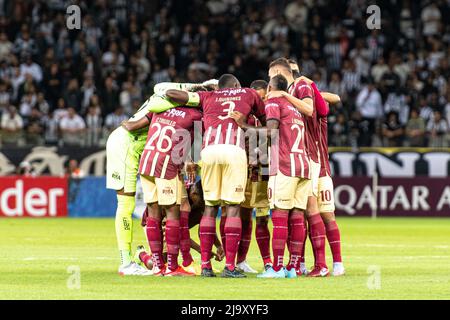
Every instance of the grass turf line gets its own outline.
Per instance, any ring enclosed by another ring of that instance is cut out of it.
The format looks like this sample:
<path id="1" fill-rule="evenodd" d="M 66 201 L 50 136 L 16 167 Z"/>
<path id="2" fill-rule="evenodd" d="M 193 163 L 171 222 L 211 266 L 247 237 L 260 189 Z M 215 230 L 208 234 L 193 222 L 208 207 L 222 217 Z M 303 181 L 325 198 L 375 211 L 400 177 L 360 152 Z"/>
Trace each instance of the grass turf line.
<path id="1" fill-rule="evenodd" d="M 284 279 L 257 279 L 253 274 L 246 279 L 226 279 L 138 277 L 121 277 L 117 275 L 118 261 L 113 219 L 72 219 L 68 218 L 50 219 L 0 219 L 0 299 L 242 299 L 450 299 L 450 219 L 428 218 L 378 218 L 353 218 L 338 218 L 342 236 L 343 256 L 347 273 L 344 277 Z M 71 275 L 67 270 L 71 265 L 81 269 L 81 289 L 69 289 L 67 285 Z M 254 235 L 247 261 L 257 270 L 263 269 Z M 136 219 L 133 226 L 135 233 L 133 249 L 139 244 L 145 244 L 144 233 Z M 312 265 L 311 244 L 307 243 L 307 265 Z M 380 271 L 381 288 L 377 289 L 373 277 L 377 277 L 376 270 Z M 327 259 L 331 268 L 331 255 L 327 247 Z M 214 262 L 215 268 L 222 269 L 224 264 Z M 197 236 L 197 229 L 193 229 L 190 234 Z M 199 254 L 193 256 L 199 263 Z"/>

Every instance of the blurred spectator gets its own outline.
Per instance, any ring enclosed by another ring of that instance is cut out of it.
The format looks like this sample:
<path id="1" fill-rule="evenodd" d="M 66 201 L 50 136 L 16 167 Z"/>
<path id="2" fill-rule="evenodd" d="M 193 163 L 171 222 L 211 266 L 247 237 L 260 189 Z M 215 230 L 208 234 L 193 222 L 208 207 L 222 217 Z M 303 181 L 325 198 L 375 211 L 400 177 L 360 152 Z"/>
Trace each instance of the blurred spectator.
<path id="1" fill-rule="evenodd" d="M 37 54 L 38 50 L 38 48 L 36 45 L 35 40 L 31 38 L 30 33 L 27 26 L 25 25 L 26 24 L 22 25 L 21 30 L 18 34 L 16 39 L 14 43 L 13 51 L 19 56 L 28 55 L 28 56 Z"/>
<path id="2" fill-rule="evenodd" d="M 304 0 L 294 0 L 287 5 L 285 9 L 284 13 L 287 19 L 287 21 L 291 29 L 295 31 L 300 32 L 305 29 L 308 17 L 308 8 Z"/>
<path id="3" fill-rule="evenodd" d="M 22 129 L 24 125 L 22 117 L 18 114 L 17 109 L 13 106 L 9 106 L 5 113 L 3 112 L 1 119 L 2 143 L 16 144 L 19 137 L 21 137 Z"/>
<path id="4" fill-rule="evenodd" d="M 441 112 L 436 110 L 433 114 L 433 118 L 428 121 L 427 127 L 427 131 L 429 135 L 429 147 L 447 147 L 447 134 L 449 129 L 447 121 L 442 117 Z"/>
<path id="5" fill-rule="evenodd" d="M 4 82 L 0 82 L 0 114 L 10 105 L 11 97 L 10 91 L 9 93 L 7 90 L 7 84 Z"/>
<path id="6" fill-rule="evenodd" d="M 361 115 L 363 121 L 367 121 L 368 125 L 368 132 L 367 132 L 370 136 L 374 134 L 375 128 L 375 120 L 383 117 L 383 108 L 381 95 L 372 82 L 371 81 L 361 90 L 356 99 L 356 104 L 357 108 Z"/>
<path id="7" fill-rule="evenodd" d="M 44 120 L 41 113 L 36 107 L 31 109 L 30 116 L 26 119 L 25 131 L 26 135 L 25 136 L 27 143 L 34 145 L 40 145 L 43 143 L 42 134 L 44 131 Z"/>
<path id="8" fill-rule="evenodd" d="M 74 159 L 70 159 L 72 160 L 69 160 L 68 166 L 66 170 L 68 176 L 73 179 L 79 179 L 85 177 L 85 174 L 83 170 L 82 171 L 78 164 L 78 161 Z"/>
<path id="9" fill-rule="evenodd" d="M 331 130 L 330 141 L 333 145 L 338 146 L 346 146 L 348 145 L 348 141 L 349 129 L 344 115 L 340 113 L 337 115 L 336 122 L 332 125 Z"/>
<path id="10" fill-rule="evenodd" d="M 64 99 L 68 106 L 72 107 L 74 108 L 76 112 L 80 113 L 81 112 L 81 108 L 82 96 L 78 86 L 78 80 L 74 78 L 69 80 L 69 82 L 66 90 L 64 94 Z"/>
<path id="11" fill-rule="evenodd" d="M 65 144 L 74 145 L 79 145 L 83 143 L 83 136 L 80 134 L 84 132 L 86 126 L 84 121 L 82 117 L 76 113 L 75 109 L 71 107 L 67 108 L 68 114 L 60 120 L 59 125 L 62 135 L 63 140 Z"/>
<path id="12" fill-rule="evenodd" d="M 98 144 L 102 130 L 102 121 L 100 111 L 95 105 L 91 105 L 88 109 L 88 111 L 85 119 L 87 131 L 86 142 L 88 146 L 94 146 Z"/>
<path id="13" fill-rule="evenodd" d="M 389 93 L 387 97 L 386 101 L 384 105 L 384 113 L 387 114 L 392 111 L 397 113 L 399 120 L 402 125 L 406 125 L 410 112 L 410 108 L 407 102 L 408 98 L 404 94 L 400 88 L 398 88 L 394 91 Z"/>
<path id="14" fill-rule="evenodd" d="M 20 65 L 20 71 L 22 75 L 30 74 L 32 76 L 33 80 L 39 83 L 42 81 L 43 77 L 42 70 L 40 66 L 36 63 L 32 61 L 32 58 L 30 54 L 26 54 L 24 57 L 24 61 L 25 62 Z"/>
<path id="15" fill-rule="evenodd" d="M 392 111 L 387 114 L 387 120 L 383 123 L 382 128 L 382 133 L 384 140 L 383 145 L 387 147 L 397 147 L 401 146 L 402 141 L 402 137 L 404 133 L 403 128 L 398 118 L 398 113 Z"/>
<path id="16" fill-rule="evenodd" d="M 405 133 L 408 138 L 408 142 L 409 146 L 414 147 L 420 147 L 424 145 L 425 139 L 425 133 L 426 125 L 424 119 L 420 117 L 417 109 L 411 109 L 410 117 L 406 125 Z"/>
<path id="17" fill-rule="evenodd" d="M 39 111 L 42 115 L 47 115 L 50 111 L 50 107 L 48 103 L 45 99 L 45 95 L 41 92 L 40 91 L 37 95 L 37 100 L 35 106 Z"/>
<path id="18" fill-rule="evenodd" d="M 55 116 L 54 112 L 50 112 L 47 116 L 44 116 L 43 120 L 45 128 L 44 137 L 45 143 L 50 145 L 54 145 L 58 144 L 59 134 L 59 121 Z"/>
<path id="19" fill-rule="evenodd" d="M 107 77 L 104 83 L 104 87 L 101 91 L 101 100 L 103 104 L 102 115 L 105 116 L 110 113 L 113 112 L 117 108 L 119 100 L 119 94 L 118 89 L 114 82 L 112 77 Z"/>
<path id="20" fill-rule="evenodd" d="M 114 112 L 107 115 L 105 121 L 105 127 L 110 131 L 114 130 L 116 128 L 121 125 L 122 122 L 128 120 L 128 116 L 124 113 L 124 108 L 122 107 L 118 107 Z"/>
<path id="21" fill-rule="evenodd" d="M 0 32 L 0 60 L 7 59 L 8 59 L 13 47 L 12 43 L 8 40 L 7 35 L 5 32 Z"/>
<path id="22" fill-rule="evenodd" d="M 422 22 L 423 26 L 423 35 L 426 36 L 430 36 L 435 35 L 439 32 L 440 26 L 441 14 L 436 2 L 432 1 L 431 2 L 431 3 L 422 10 L 421 17 Z"/>

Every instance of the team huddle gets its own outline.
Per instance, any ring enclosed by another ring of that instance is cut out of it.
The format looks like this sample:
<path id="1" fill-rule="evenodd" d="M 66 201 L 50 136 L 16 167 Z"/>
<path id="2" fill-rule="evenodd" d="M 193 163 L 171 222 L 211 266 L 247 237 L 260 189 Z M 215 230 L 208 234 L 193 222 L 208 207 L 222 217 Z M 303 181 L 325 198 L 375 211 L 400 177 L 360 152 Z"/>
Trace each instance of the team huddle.
<path id="1" fill-rule="evenodd" d="M 345 273 L 341 256 L 340 234 L 334 214 L 333 184 L 328 160 L 327 123 L 329 105 L 341 101 L 338 95 L 317 90 L 315 83 L 300 74 L 296 61 L 279 58 L 271 62 L 268 69 L 269 82 L 257 79 L 247 88 L 242 88 L 237 78 L 230 74 L 199 84 L 160 83 L 154 87 L 155 94 L 144 103 L 135 115 L 110 134 L 107 144 L 107 187 L 117 191 L 116 233 L 121 260 L 119 275 L 189 276 L 215 277 L 217 272 L 212 266 L 211 259 L 225 260 L 225 266 L 220 276 L 228 278 L 244 278 L 246 273 L 257 273 L 246 261 L 252 235 L 252 213 L 256 213 L 256 239 L 264 268 L 257 278 L 294 278 L 298 276 L 323 277 L 330 274 L 325 257 L 326 239 L 329 244 L 333 258 L 333 275 L 339 276 Z M 142 222 L 151 253 L 147 253 L 142 245 L 132 257 L 132 215 L 135 205 L 136 183 L 139 174 L 144 200 L 147 205 Z M 305 246 L 309 236 L 314 256 L 314 267 L 308 271 L 305 260 Z M 191 239 L 189 229 L 198 224 L 200 245 Z M 191 254 L 192 248 L 201 254 L 201 263 L 195 263 Z M 219 237 L 216 230 L 216 218 L 221 211 Z M 289 261 L 284 260 L 286 247 L 289 253 Z M 268 226 L 271 218 L 273 227 L 271 233 Z M 182 264 L 177 262 L 181 252 Z M 201 147 L 195 148 L 200 139 Z"/>

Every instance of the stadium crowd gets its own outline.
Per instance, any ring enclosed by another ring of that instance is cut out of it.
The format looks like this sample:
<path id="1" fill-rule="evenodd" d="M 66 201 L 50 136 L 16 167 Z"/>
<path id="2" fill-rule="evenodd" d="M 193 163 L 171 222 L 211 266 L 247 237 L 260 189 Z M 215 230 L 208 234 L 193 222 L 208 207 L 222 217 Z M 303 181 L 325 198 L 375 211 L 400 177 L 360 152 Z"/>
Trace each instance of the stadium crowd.
<path id="1" fill-rule="evenodd" d="M 163 81 L 186 82 L 200 82 L 226 72 L 234 73 L 245 86 L 255 79 L 266 78 L 267 63 L 278 56 L 298 59 L 304 74 L 311 77 L 320 89 L 339 94 L 343 102 L 334 109 L 329 119 L 330 146 L 420 146 L 445 147 L 450 145 L 450 46 L 449 1 L 376 1 L 381 8 L 381 29 L 369 30 L 366 25 L 368 1 L 256 0 L 164 1 L 120 0 L 70 1 L 60 0 L 8 1 L 0 0 L 0 115 L 1 142 L 4 146 L 29 144 L 104 145 L 108 134 L 132 113 L 151 93 L 154 84 Z M 66 26 L 66 7 L 73 3 L 79 5 L 82 13 L 80 30 L 69 30 Z"/>

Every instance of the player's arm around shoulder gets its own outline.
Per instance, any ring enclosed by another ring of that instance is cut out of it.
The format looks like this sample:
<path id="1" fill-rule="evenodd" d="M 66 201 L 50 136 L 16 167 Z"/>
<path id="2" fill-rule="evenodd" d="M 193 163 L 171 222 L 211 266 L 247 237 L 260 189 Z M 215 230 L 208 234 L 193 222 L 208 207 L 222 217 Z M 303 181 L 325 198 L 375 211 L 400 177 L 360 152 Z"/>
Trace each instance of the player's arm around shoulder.
<path id="1" fill-rule="evenodd" d="M 313 99 L 309 97 L 306 97 L 302 99 L 297 98 L 285 91 L 273 91 L 268 94 L 268 99 L 273 98 L 279 97 L 283 97 L 303 114 L 306 116 L 312 116 L 313 114 L 314 106 Z"/>
<path id="2" fill-rule="evenodd" d="M 121 126 L 130 132 L 138 130 L 143 128 L 149 125 L 150 124 L 151 116 L 147 115 L 135 121 L 128 120 L 121 123 Z"/>
<path id="3" fill-rule="evenodd" d="M 328 92 L 321 92 L 321 94 L 325 101 L 327 101 L 330 105 L 337 104 L 342 101 L 339 95 Z"/>
<path id="4" fill-rule="evenodd" d="M 190 92 L 179 90 L 174 89 L 170 89 L 165 92 L 165 96 L 172 102 L 180 105 L 184 105 L 194 107 L 198 106 L 200 104 L 200 100 L 201 98 L 199 93 L 195 92 Z"/>

